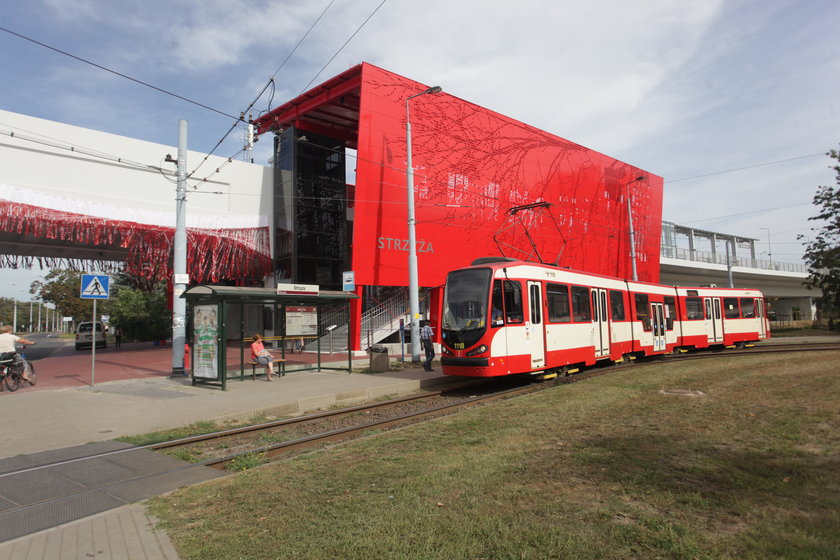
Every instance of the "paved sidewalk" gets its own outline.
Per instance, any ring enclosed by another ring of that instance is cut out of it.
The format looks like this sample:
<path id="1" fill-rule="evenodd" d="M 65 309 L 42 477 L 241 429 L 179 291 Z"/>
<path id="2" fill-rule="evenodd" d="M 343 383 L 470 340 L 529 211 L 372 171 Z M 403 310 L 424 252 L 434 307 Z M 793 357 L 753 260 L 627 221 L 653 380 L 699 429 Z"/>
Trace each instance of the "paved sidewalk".
<path id="1" fill-rule="evenodd" d="M 267 383 L 264 378 L 230 381 L 225 392 L 216 387 L 194 386 L 187 378 L 150 377 L 144 372 L 143 377 L 88 386 L 48 390 L 21 389 L 15 393 L 4 393 L 0 401 L 7 418 L 14 419 L 14 429 L 0 433 L 0 458 L 9 457 L 25 462 L 28 454 L 108 440 L 124 435 L 135 435 L 182 426 L 204 420 L 246 420 L 259 416 L 270 418 L 295 415 L 336 406 L 347 406 L 368 400 L 408 394 L 456 380 L 442 375 L 440 371 L 426 372 L 418 368 L 375 374 L 332 372 L 300 372 Z M 134 559 L 153 560 L 178 558 L 166 535 L 154 528 L 154 520 L 147 518 L 143 503 L 129 505 L 0 544 L 0 559 L 31 560 L 62 559 Z"/>
<path id="2" fill-rule="evenodd" d="M 147 515 L 144 504 L 132 504 L 51 529 L 0 544 L 0 560 L 87 560 L 91 559 L 106 560 L 178 560 L 178 556 L 167 534 L 155 527 L 156 520 Z"/>

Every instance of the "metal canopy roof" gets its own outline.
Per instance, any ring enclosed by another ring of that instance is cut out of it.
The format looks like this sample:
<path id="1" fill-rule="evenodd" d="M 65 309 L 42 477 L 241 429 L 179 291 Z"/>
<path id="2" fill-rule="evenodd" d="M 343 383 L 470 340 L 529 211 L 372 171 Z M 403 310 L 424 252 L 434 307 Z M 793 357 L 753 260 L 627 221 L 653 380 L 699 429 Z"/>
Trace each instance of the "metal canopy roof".
<path id="1" fill-rule="evenodd" d="M 326 290 L 321 290 L 318 295 L 292 294 L 277 294 L 276 289 L 255 287 L 218 286 L 214 285 L 200 285 L 189 288 L 181 297 L 189 299 L 206 298 L 217 298 L 227 300 L 255 301 L 255 300 L 285 303 L 305 303 L 311 305 L 319 303 L 332 303 L 359 298 L 356 294 L 349 292 Z"/>
<path id="2" fill-rule="evenodd" d="M 272 131 L 277 131 L 293 126 L 300 129 L 342 140 L 351 148 L 356 149 L 359 123 L 359 112 L 361 96 L 361 88 L 362 64 L 359 64 L 289 101 L 254 120 L 257 135 Z"/>

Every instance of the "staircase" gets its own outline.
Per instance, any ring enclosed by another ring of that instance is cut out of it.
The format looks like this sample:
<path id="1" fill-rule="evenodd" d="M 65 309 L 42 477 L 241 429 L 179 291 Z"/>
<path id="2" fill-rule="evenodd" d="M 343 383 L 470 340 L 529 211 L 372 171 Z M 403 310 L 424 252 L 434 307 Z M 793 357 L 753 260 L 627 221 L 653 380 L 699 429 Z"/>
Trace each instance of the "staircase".
<path id="1" fill-rule="evenodd" d="M 361 347 L 366 348 L 388 337 L 399 329 L 400 320 L 404 319 L 404 324 L 409 325 L 409 317 L 408 290 L 403 288 L 388 299 L 369 309 L 363 315 L 361 329 Z"/>
<path id="2" fill-rule="evenodd" d="M 408 292 L 407 288 L 402 288 L 386 300 L 367 310 L 362 316 L 361 335 L 361 348 L 365 349 L 374 344 L 378 343 L 399 330 L 400 320 L 404 319 L 404 323 L 409 329 L 409 311 Z M 320 338 L 321 353 L 331 353 L 346 352 L 347 348 L 346 344 L 348 333 L 348 318 L 344 312 L 333 314 L 325 314 L 320 317 L 319 332 L 325 332 L 331 326 L 336 325 L 332 331 L 325 334 Z M 309 351 L 315 351 L 319 341 L 310 341 L 304 348 Z"/>

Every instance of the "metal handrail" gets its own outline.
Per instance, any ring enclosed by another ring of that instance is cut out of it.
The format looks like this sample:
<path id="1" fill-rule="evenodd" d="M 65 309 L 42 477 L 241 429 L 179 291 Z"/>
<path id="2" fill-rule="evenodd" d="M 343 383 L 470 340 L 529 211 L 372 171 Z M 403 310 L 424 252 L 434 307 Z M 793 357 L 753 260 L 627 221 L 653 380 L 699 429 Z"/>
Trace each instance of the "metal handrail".
<path id="1" fill-rule="evenodd" d="M 790 263 L 745 257 L 736 256 L 730 257 L 732 266 L 737 266 L 765 270 L 771 270 L 784 272 L 805 273 L 809 272 L 804 264 L 798 263 Z M 716 253 L 672 247 L 667 247 L 663 246 L 661 252 L 661 256 L 668 258 L 698 262 L 727 265 L 727 258 L 726 254 Z"/>

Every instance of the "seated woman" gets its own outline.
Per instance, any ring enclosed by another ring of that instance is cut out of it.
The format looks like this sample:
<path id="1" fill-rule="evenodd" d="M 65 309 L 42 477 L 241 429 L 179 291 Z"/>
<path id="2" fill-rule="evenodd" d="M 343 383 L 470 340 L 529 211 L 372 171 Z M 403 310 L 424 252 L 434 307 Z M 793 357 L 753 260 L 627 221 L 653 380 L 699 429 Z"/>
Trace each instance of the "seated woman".
<path id="1" fill-rule="evenodd" d="M 270 352 L 264 348 L 261 335 L 256 333 L 253 337 L 253 342 L 250 347 L 251 349 L 251 359 L 256 362 L 265 366 L 266 366 L 266 371 L 267 381 L 272 381 L 272 376 L 274 369 L 273 362 L 273 358 Z"/>

